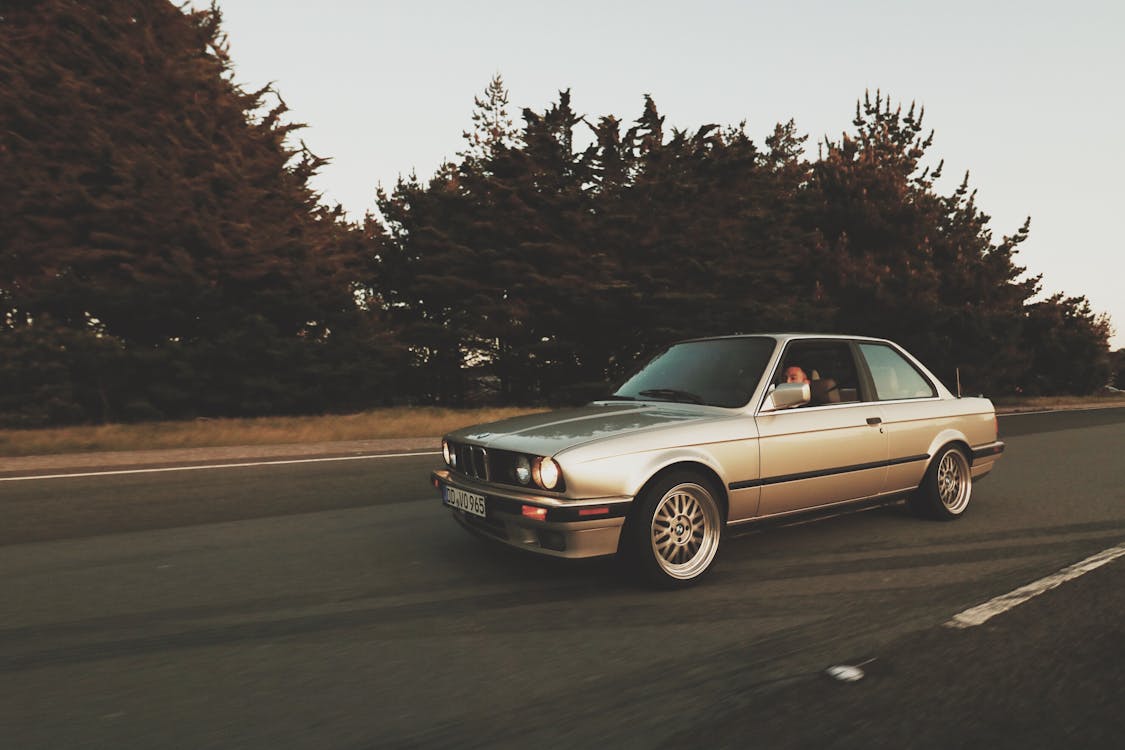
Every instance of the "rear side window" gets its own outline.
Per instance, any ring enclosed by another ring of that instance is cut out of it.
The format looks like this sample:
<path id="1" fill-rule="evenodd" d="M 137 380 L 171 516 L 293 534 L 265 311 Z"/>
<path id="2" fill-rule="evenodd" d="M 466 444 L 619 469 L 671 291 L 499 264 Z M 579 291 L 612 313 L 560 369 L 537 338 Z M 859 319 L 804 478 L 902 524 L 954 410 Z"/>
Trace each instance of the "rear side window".
<path id="1" fill-rule="evenodd" d="M 859 347 L 871 373 L 879 401 L 933 397 L 937 395 L 933 387 L 917 369 L 899 353 L 887 345 L 860 343 Z"/>

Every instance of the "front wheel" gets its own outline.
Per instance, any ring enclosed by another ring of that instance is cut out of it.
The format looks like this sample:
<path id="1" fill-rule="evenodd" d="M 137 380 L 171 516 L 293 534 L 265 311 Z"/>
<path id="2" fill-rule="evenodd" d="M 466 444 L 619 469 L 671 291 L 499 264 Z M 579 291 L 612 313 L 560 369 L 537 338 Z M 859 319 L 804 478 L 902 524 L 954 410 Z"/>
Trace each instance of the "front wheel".
<path id="1" fill-rule="evenodd" d="M 681 587 L 695 582 L 710 568 L 718 551 L 722 528 L 720 507 L 713 490 L 699 477 L 689 472 L 675 472 L 659 479 L 644 490 L 638 498 L 638 504 L 625 530 L 628 561 L 641 578 L 650 583 L 667 588 Z"/>
<path id="2" fill-rule="evenodd" d="M 949 446 L 941 450 L 928 469 L 921 484 L 910 500 L 911 507 L 920 514 L 941 520 L 952 520 L 962 516 L 969 504 L 972 488 L 972 479 L 968 460 L 961 450 L 953 446 Z"/>

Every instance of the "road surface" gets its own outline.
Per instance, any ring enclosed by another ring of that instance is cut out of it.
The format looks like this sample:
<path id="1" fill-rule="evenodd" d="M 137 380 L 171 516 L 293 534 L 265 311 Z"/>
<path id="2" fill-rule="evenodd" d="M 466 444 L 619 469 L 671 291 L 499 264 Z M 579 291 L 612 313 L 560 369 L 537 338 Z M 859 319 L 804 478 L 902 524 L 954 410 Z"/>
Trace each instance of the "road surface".
<path id="1" fill-rule="evenodd" d="M 945 627 L 951 616 L 1125 542 L 1125 409 L 1001 417 L 1008 452 L 992 477 L 977 485 L 968 515 L 953 524 L 917 520 L 899 506 L 727 537 L 713 572 L 703 585 L 679 593 L 638 590 L 605 561 L 570 564 L 491 547 L 464 533 L 440 506 L 427 474 L 440 458 L 432 455 L 0 482 L 0 747 L 25 748 L 770 747 L 1118 747 L 1125 732 L 1125 591 L 1121 558 L 968 630 Z M 857 664 L 865 676 L 854 684 L 831 679 L 825 669 Z"/>

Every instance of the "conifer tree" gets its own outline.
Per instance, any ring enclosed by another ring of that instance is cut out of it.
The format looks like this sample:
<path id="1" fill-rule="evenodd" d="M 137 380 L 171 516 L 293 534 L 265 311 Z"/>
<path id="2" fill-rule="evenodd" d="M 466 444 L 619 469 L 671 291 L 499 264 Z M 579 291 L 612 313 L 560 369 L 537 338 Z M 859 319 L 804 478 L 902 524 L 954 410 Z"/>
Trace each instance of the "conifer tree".
<path id="1" fill-rule="evenodd" d="M 570 133 L 578 120 L 569 107 L 569 94 L 562 92 L 559 103 L 542 115 L 524 111 L 526 125 L 518 140 L 520 149 L 495 143 L 483 155 L 466 154 L 459 164 L 447 164 L 424 188 L 415 181 L 400 181 L 393 193 L 380 196 L 380 209 L 389 222 L 395 255 L 387 263 L 395 279 L 396 314 L 404 321 L 404 335 L 413 345 L 422 365 L 437 376 L 429 391 L 442 400 L 456 402 L 464 398 L 466 382 L 456 373 L 463 364 L 475 365 L 481 374 L 497 378 L 498 397 L 522 402 L 538 391 L 534 371 L 545 367 L 543 344 L 551 342 L 549 316 L 542 303 L 561 291 L 560 282 L 572 277 L 563 272 L 565 264 L 582 256 L 566 239 L 576 218 L 567 204 L 581 197 L 581 178 L 575 168 Z M 478 98 L 478 107 L 489 106 Z"/>
<path id="2" fill-rule="evenodd" d="M 31 0 L 6 6 L 0 24 L 0 133 L 5 211 L 0 218 L 0 300 L 4 306 L 4 342 L 17 327 L 64 339 L 76 336 L 114 342 L 122 358 L 99 365 L 105 397 L 76 407 L 90 419 L 326 409 L 350 391 L 312 382 L 327 352 L 367 326 L 377 310 L 357 308 L 354 282 L 366 277 L 379 240 L 345 224 L 341 209 L 323 206 L 308 181 L 325 162 L 291 140 L 301 125 L 285 122 L 286 105 L 270 88 L 246 92 L 234 82 L 218 9 L 184 11 L 163 0 L 116 0 L 95 4 L 59 0 Z"/>
<path id="3" fill-rule="evenodd" d="M 405 180 L 382 203 L 395 243 L 385 262 L 393 309 L 408 332 L 423 373 L 436 377 L 428 392 L 450 402 L 479 397 L 489 381 L 492 397 L 507 401 L 554 400 L 559 393 L 592 396 L 646 353 L 672 340 L 703 335 L 772 329 L 843 331 L 886 336 L 904 343 L 948 380 L 959 367 L 966 387 L 997 393 L 1029 387 L 1039 391 L 1088 387 L 1034 364 L 1043 351 L 1100 359 L 1108 327 L 1075 297 L 1030 304 L 1041 282 L 1014 262 L 1029 225 L 996 242 L 966 180 L 948 196 L 934 190 L 942 169 L 924 166 L 934 134 L 925 132 L 922 111 L 896 107 L 880 93 L 857 102 L 854 131 L 823 144 L 824 154 L 812 164 L 804 158 L 805 139 L 792 120 L 778 124 L 760 147 L 748 137 L 744 123 L 736 127 L 705 126 L 693 132 L 668 127 L 653 98 L 645 97 L 642 112 L 623 134 L 620 119 L 605 115 L 592 124 L 572 109 L 568 91 L 541 113 L 525 109 L 519 137 L 461 153 L 461 161 L 445 165 L 427 185 Z M 500 100 L 497 78 L 473 123 L 488 123 Z M 592 135 L 590 146 L 576 149 L 575 130 L 587 125 Z M 473 147 L 491 143 L 485 127 Z M 1029 380 L 1035 368 L 1050 374 Z M 1097 364 L 1090 379 L 1104 375 Z"/>
<path id="4" fill-rule="evenodd" d="M 948 382 L 959 365 L 974 387 L 995 388 L 1028 366 L 1018 347 L 1023 303 L 1036 292 L 1038 278 L 1022 279 L 1025 269 L 1014 264 L 1016 249 L 1027 235 L 1027 227 L 995 244 L 988 226 L 989 217 L 980 212 L 966 180 L 952 195 L 943 197 L 933 192 L 934 180 L 940 175 L 941 163 L 933 171 L 921 165 L 934 138 L 923 127 L 924 113 L 912 105 L 905 113 L 878 92 L 857 103 L 853 134 L 844 134 L 840 141 L 825 141 L 823 158 L 815 165 L 810 221 L 820 237 L 810 270 L 819 288 L 837 307 L 833 328 L 884 336 L 900 341 L 930 364 Z"/>
<path id="5" fill-rule="evenodd" d="M 479 169 L 499 154 L 502 150 L 516 146 L 519 138 L 519 131 L 508 111 L 509 101 L 509 93 L 500 74 L 496 73 L 489 83 L 482 96 L 474 97 L 474 109 L 471 116 L 472 130 L 462 132 L 462 137 L 467 143 L 465 149 L 458 153 L 468 167 Z"/>
<path id="6" fill-rule="evenodd" d="M 1082 395 L 1092 393 L 1108 384 L 1115 373 L 1107 343 L 1111 330 L 1108 316 L 1095 314 L 1085 297 L 1067 297 L 1060 293 L 1029 305 L 1021 345 L 1031 353 L 1031 364 L 1015 384 L 1023 395 L 1035 395 L 1065 393 Z"/>

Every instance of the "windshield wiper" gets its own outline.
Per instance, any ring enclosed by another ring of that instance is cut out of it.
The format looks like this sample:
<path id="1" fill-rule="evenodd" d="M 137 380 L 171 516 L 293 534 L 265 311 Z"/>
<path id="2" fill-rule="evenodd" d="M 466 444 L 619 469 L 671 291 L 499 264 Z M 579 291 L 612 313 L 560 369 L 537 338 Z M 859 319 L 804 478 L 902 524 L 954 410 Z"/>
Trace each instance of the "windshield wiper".
<path id="1" fill-rule="evenodd" d="M 615 394 L 611 394 L 603 398 L 595 400 L 610 400 L 633 401 L 637 400 L 633 397 L 629 396 Z"/>
<path id="2" fill-rule="evenodd" d="M 698 395 L 682 390 L 666 388 L 658 388 L 656 389 L 648 389 L 640 391 L 638 395 L 645 397 L 650 397 L 658 399 L 697 404 L 705 404 L 705 401 Z"/>

